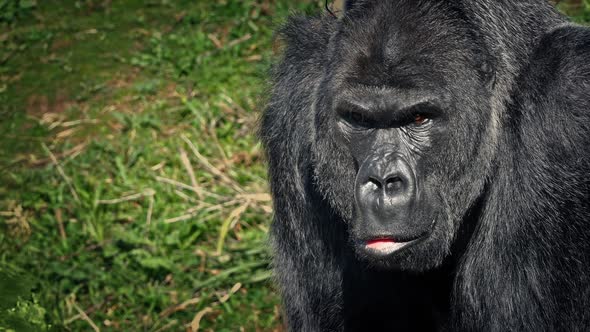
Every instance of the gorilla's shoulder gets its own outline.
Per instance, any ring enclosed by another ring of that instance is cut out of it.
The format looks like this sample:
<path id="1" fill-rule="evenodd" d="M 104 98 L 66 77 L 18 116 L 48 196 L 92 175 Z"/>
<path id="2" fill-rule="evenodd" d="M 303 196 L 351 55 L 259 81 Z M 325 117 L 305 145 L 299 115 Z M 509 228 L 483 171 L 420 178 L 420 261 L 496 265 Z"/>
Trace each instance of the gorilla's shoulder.
<path id="1" fill-rule="evenodd" d="M 550 30 L 542 36 L 527 66 L 521 75 L 518 89 L 521 99 L 535 99 L 536 103 L 545 101 L 544 105 L 558 111 L 564 115 L 573 111 L 580 116 L 580 112 L 590 115 L 590 87 L 590 28 L 568 23 Z M 590 121 L 587 117 L 586 121 Z"/>
<path id="2" fill-rule="evenodd" d="M 549 31 L 540 39 L 527 67 L 520 76 L 518 86 L 514 94 L 514 111 L 511 115 L 514 120 L 511 125 L 517 125 L 524 148 L 533 148 L 551 159 L 552 163 L 576 168 L 568 173 L 558 173 L 564 178 L 571 177 L 572 173 L 590 171 L 590 108 L 590 29 L 582 26 L 567 23 Z M 529 165 L 524 159 L 539 160 L 544 158 L 521 155 L 523 163 Z"/>
<path id="3" fill-rule="evenodd" d="M 544 36 L 543 41 L 545 46 L 553 45 L 551 46 L 563 47 L 562 50 L 571 51 L 578 51 L 586 53 L 590 51 L 590 29 L 588 27 L 570 23 L 565 23 L 567 24 L 560 25 L 548 31 Z"/>
<path id="4" fill-rule="evenodd" d="M 532 73 L 536 74 L 537 78 L 545 78 L 563 87 L 579 84 L 586 84 L 590 83 L 590 44 L 590 28 L 578 25 L 567 23 L 551 30 L 544 34 L 535 50 L 530 64 Z M 546 80 L 540 80 L 541 83 Z"/>

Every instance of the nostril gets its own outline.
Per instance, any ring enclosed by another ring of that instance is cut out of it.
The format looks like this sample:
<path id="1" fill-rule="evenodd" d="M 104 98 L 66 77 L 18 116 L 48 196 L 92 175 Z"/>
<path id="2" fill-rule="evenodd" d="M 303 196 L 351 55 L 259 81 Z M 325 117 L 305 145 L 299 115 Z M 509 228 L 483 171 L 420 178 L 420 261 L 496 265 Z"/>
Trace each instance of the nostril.
<path id="1" fill-rule="evenodd" d="M 369 177 L 368 183 L 372 185 L 375 190 L 380 189 L 381 189 L 383 185 L 382 185 L 381 181 L 375 178 L 371 177 Z"/>
<path id="2" fill-rule="evenodd" d="M 387 179 L 385 185 L 387 190 L 390 191 L 396 191 L 402 189 L 403 189 L 403 182 L 402 178 L 398 176 L 394 176 Z"/>
<path id="3" fill-rule="evenodd" d="M 390 184 L 399 182 L 403 182 L 404 181 L 400 178 L 402 177 L 396 176 L 392 176 L 394 177 L 390 177 L 386 180 L 386 184 Z"/>

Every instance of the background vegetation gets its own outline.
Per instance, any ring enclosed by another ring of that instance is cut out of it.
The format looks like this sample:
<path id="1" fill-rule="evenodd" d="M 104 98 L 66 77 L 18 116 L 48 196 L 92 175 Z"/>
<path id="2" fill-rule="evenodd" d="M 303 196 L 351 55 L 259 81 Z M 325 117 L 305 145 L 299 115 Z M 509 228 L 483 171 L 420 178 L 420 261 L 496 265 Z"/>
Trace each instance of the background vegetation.
<path id="1" fill-rule="evenodd" d="M 99 0 L 62 1 L 0 0 L 0 331 L 258 331 L 281 330 L 279 302 L 270 280 L 266 235 L 272 211 L 260 146 L 255 136 L 259 107 L 264 101 L 264 79 L 273 55 L 272 31 L 292 11 L 320 12 L 323 1 L 255 0 L 135 0 L 121 1 Z M 590 18 L 587 4 L 560 4 L 580 21 Z"/>

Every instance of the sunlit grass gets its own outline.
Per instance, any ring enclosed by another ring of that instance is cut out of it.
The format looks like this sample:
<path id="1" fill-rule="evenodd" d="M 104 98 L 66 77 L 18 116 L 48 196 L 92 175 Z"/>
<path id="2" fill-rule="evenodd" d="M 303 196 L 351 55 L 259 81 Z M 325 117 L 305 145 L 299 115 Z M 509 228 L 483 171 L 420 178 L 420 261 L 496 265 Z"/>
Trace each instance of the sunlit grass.
<path id="1" fill-rule="evenodd" d="M 200 328 L 206 330 L 269 330 L 280 328 L 278 301 L 270 280 L 266 235 L 272 211 L 261 150 L 255 135 L 259 108 L 263 102 L 264 80 L 271 56 L 272 29 L 293 9 L 308 10 L 320 7 L 318 3 L 279 1 L 164 1 L 112 3 L 108 2 L 70 1 L 56 6 L 42 1 L 2 28 L 0 35 L 5 61 L 0 63 L 0 106 L 3 119 L 0 123 L 0 226 L 0 272 L 26 276 L 33 281 L 19 293 L 21 306 L 31 305 L 40 320 L 23 319 L 38 329 L 70 330 L 174 331 Z M 10 286 L 16 282 L 14 278 L 1 282 Z M 0 329 L 9 321 L 0 317 Z M 12 313 L 10 318 L 26 317 Z"/>

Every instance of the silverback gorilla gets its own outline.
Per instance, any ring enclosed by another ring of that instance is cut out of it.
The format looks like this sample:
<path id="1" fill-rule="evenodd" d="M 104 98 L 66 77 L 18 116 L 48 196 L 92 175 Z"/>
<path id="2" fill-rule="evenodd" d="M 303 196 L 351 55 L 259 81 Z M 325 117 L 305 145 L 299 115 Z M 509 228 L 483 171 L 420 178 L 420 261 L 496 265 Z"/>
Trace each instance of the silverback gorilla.
<path id="1" fill-rule="evenodd" d="M 283 297 L 287 323 L 291 331 L 590 331 L 590 29 L 570 23 L 544 0 L 346 0 L 344 16 L 292 17 L 279 33 L 286 42 L 281 61 L 274 67 L 272 93 L 261 121 L 260 135 L 268 156 L 275 215 L 271 230 L 276 277 Z"/>

